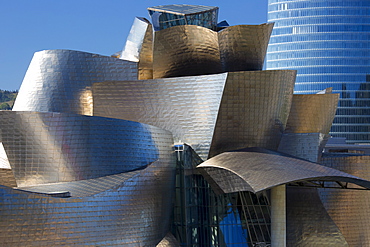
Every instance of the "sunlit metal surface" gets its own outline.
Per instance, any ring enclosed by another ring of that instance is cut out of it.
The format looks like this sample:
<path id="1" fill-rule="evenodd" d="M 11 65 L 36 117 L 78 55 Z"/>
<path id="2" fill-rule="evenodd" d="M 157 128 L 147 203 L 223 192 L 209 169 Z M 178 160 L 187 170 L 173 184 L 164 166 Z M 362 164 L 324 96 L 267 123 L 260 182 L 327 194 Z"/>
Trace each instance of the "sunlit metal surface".
<path id="1" fill-rule="evenodd" d="M 159 158 L 161 152 L 169 148 L 173 142 L 171 133 L 155 127 L 135 122 L 123 120 L 63 113 L 49 113 L 27 112 L 0 111 L 0 125 L 1 133 L 0 138 L 8 155 L 9 161 L 16 178 L 18 186 L 24 186 L 54 182 L 73 181 L 109 175 L 142 168 Z"/>
<path id="2" fill-rule="evenodd" d="M 69 246 L 78 245 L 101 246 L 105 245 L 112 246 L 155 246 L 162 240 L 169 230 L 170 209 L 172 204 L 173 172 L 173 164 L 164 161 L 154 163 L 144 170 L 128 179 L 123 178 L 121 184 L 117 183 L 120 175 L 115 176 L 115 183 L 111 184 L 111 188 L 102 192 L 97 188 L 98 193 L 85 197 L 76 197 L 56 198 L 29 192 L 19 191 L 0 185 L 0 197 L 3 201 L 0 205 L 0 240 L 3 246 Z M 101 183 L 90 183 L 88 190 L 91 190 L 90 186 L 100 187 Z M 107 178 L 106 182 L 110 182 L 112 178 Z"/>
<path id="3" fill-rule="evenodd" d="M 303 181 L 338 181 L 356 184 L 370 190 L 370 181 L 365 180 L 334 169 L 329 168 L 315 163 L 283 155 L 276 152 L 259 149 L 256 151 L 253 149 L 245 149 L 245 151 L 233 152 L 226 152 L 209 159 L 196 167 L 217 192 L 228 193 L 243 191 L 250 191 L 254 193 L 262 191 L 283 184 Z"/>
<path id="4" fill-rule="evenodd" d="M 132 26 L 124 48 L 119 58 L 130 61 L 138 62 L 138 80 L 153 79 L 153 70 L 152 66 L 153 56 L 153 51 L 152 47 L 153 39 L 153 31 L 151 23 L 147 19 L 140 17 L 136 17 Z"/>
<path id="5" fill-rule="evenodd" d="M 169 232 L 166 236 L 156 247 L 180 247 L 180 245 L 176 238 L 170 233 Z"/>
<path id="6" fill-rule="evenodd" d="M 218 34 L 219 46 L 223 71 L 239 71 L 262 70 L 268 43 L 273 27 L 273 23 L 265 23 L 267 24 L 255 25 L 241 25 L 231 26 L 221 30 Z"/>
<path id="7" fill-rule="evenodd" d="M 6 153 L 4 147 L 2 143 L 0 141 L 0 168 L 5 169 L 11 169 L 11 167 Z"/>
<path id="8" fill-rule="evenodd" d="M 222 152 L 249 147 L 260 147 L 277 150 L 283 130 L 284 131 L 289 112 L 296 73 L 291 70 L 285 70 L 279 71 L 275 71 L 257 71 L 229 72 L 228 76 L 219 110 L 216 126 L 214 132 L 209 156 L 212 157 Z"/>
<path id="9" fill-rule="evenodd" d="M 192 25 L 183 25 L 179 26 L 175 26 L 164 30 L 158 31 L 154 33 L 153 62 L 153 78 L 164 78 L 180 76 L 201 75 L 218 73 L 222 72 L 220 60 L 220 54 L 218 44 L 218 36 L 217 32 L 211 30 L 203 27 Z"/>
<path id="10" fill-rule="evenodd" d="M 215 30 L 217 25 L 218 11 L 218 7 L 206 6 L 198 5 L 176 4 L 170 5 L 164 5 L 152 7 L 147 8 L 151 17 L 155 31 L 157 31 L 168 28 L 173 26 L 184 25 L 195 25 L 205 27 L 210 29 Z"/>
<path id="11" fill-rule="evenodd" d="M 326 211 L 318 195 L 319 190 L 311 188 L 303 188 L 287 187 L 287 209 L 286 207 L 287 215 L 287 246 L 294 247 L 330 246 L 336 247 L 341 246 L 365 246 L 363 245 L 350 245 L 346 240 L 341 231 L 331 217 Z M 351 194 L 357 191 L 345 191 L 346 194 Z M 370 192 L 362 192 L 366 194 Z"/>
<path id="12" fill-rule="evenodd" d="M 188 143 L 199 155 L 205 159 L 207 158 L 219 107 L 227 74 L 226 73 L 213 75 L 160 79 L 137 81 L 123 81 L 99 83 L 94 84 L 93 88 L 94 106 L 94 115 L 98 116 L 111 117 L 130 120 L 157 126 L 172 132 L 176 142 L 180 141 Z"/>
<path id="13" fill-rule="evenodd" d="M 137 79 L 137 63 L 123 60 L 116 58 L 83 52 L 67 50 L 46 50 L 35 53 L 23 81 L 13 108 L 14 111 L 65 112 L 83 114 L 87 112 L 91 112 L 91 98 L 89 93 L 86 93 L 87 88 L 91 86 L 95 82 L 110 80 L 133 80 Z"/>
<path id="14" fill-rule="evenodd" d="M 0 185 L 2 185 L 10 187 L 15 187 L 16 185 L 16 181 L 12 170 L 8 168 L 0 168 Z"/>
<path id="15" fill-rule="evenodd" d="M 330 189 L 325 189 L 323 190 L 319 190 L 320 197 L 328 213 L 340 230 L 350 246 L 368 246 L 370 242 L 370 194 L 365 191 L 351 191 L 351 193 L 344 193 L 346 191 Z M 321 161 L 323 165 L 346 172 L 355 176 L 370 180 L 370 157 L 369 155 L 342 153 L 334 153 L 330 154 L 323 154 Z"/>
<path id="16" fill-rule="evenodd" d="M 299 95 L 295 94 L 293 97 L 292 104 L 287 125 L 285 131 L 287 133 L 319 133 L 328 134 L 334 118 L 338 103 L 339 98 L 339 94 L 321 94 Z"/>

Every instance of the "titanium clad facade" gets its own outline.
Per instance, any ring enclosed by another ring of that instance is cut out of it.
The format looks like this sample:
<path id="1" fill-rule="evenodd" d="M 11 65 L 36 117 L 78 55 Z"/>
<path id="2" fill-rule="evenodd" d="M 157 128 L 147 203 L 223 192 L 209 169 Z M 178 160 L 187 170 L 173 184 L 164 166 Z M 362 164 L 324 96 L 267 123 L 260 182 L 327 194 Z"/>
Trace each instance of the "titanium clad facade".
<path id="1" fill-rule="evenodd" d="M 120 58 L 129 61 L 138 62 L 138 80 L 150 79 L 154 78 L 153 77 L 153 31 L 151 23 L 147 19 L 139 17 L 136 17 L 132 26 L 124 48 L 121 54 Z"/>
<path id="2" fill-rule="evenodd" d="M 319 190 L 320 197 L 328 213 L 338 227 L 350 246 L 368 246 L 370 242 L 370 221 L 369 217 L 370 213 L 370 194 L 365 191 L 353 191 L 350 193 L 345 193 L 340 190 L 328 189 Z M 321 164 L 365 179 L 370 179 L 370 156 L 368 155 L 356 154 L 330 153 L 328 154 L 324 154 L 321 160 Z"/>
<path id="3" fill-rule="evenodd" d="M 290 108 L 295 77 L 295 71 L 245 71 L 241 72 L 229 72 L 220 107 L 214 132 L 209 156 L 212 157 L 223 152 L 249 147 L 260 147 L 276 150 L 285 127 Z"/>
<path id="4" fill-rule="evenodd" d="M 332 246 L 335 247 L 339 246 L 343 247 L 350 246 L 359 246 L 357 245 L 349 245 L 346 240 L 341 231 L 333 220 L 329 215 L 322 203 L 318 194 L 319 189 L 309 188 L 287 187 L 286 197 L 287 203 L 286 211 L 287 213 L 287 246 L 292 247 Z M 353 192 L 345 191 L 351 194 Z"/>
<path id="5" fill-rule="evenodd" d="M 314 1 L 304 0 L 269 0 L 268 21 L 275 22 L 267 54 L 267 69 L 297 69 L 297 78 L 294 92 L 301 94 L 308 94 L 315 93 L 328 87 L 333 87 L 333 93 L 341 93 L 336 116 L 330 133 L 335 137 L 345 137 L 349 143 L 365 143 L 370 142 L 370 68 L 369 64 L 370 56 L 370 2 L 366 0 L 318 0 Z"/>
<path id="6" fill-rule="evenodd" d="M 327 141 L 330 136 L 320 133 L 284 133 L 280 142 L 278 150 L 279 152 L 295 156 L 313 162 L 319 162 L 322 152 Z"/>
<path id="7" fill-rule="evenodd" d="M 99 82 L 109 80 L 137 80 L 137 63 L 123 60 L 117 58 L 109 57 L 83 52 L 66 50 L 46 50 L 35 53 L 24 79 L 13 107 L 13 111 L 64 112 L 91 115 L 92 111 L 92 100 L 90 88 L 94 82 Z"/>
<path id="8" fill-rule="evenodd" d="M 268 43 L 273 26 L 273 23 L 265 23 L 267 24 L 255 25 L 241 25 L 231 26 L 219 31 L 218 35 L 221 60 L 223 71 L 241 71 L 262 70 L 266 53 Z"/>
<path id="9" fill-rule="evenodd" d="M 18 186 L 26 186 L 46 183 L 81 180 L 105 176 L 140 169 L 159 159 L 161 153 L 170 147 L 173 142 L 171 133 L 165 131 L 158 128 L 139 123 L 123 120 L 58 113 L 21 112 L 9 111 L 0 111 L 0 118 L 1 140 L 7 152 L 9 161 L 14 173 Z"/>
<path id="10" fill-rule="evenodd" d="M 140 122 L 156 126 L 171 131 L 173 134 L 175 142 L 184 142 L 190 145 L 203 159 L 207 158 L 219 107 L 225 83 L 228 75 L 224 73 L 214 75 L 159 79 L 136 81 L 123 81 L 99 83 L 94 84 L 93 88 L 94 106 L 94 115 L 108 117 L 124 119 Z"/>
<path id="11" fill-rule="evenodd" d="M 256 193 L 266 190 L 279 185 L 296 182 L 313 181 L 340 181 L 355 184 L 365 188 L 370 188 L 370 181 L 365 180 L 348 174 L 335 169 L 328 168 L 321 165 L 276 152 L 262 149 L 243 149 L 233 152 L 226 152 L 218 155 L 208 160 L 197 166 L 199 171 L 218 192 L 229 193 L 243 191 L 248 191 Z"/>
<path id="12" fill-rule="evenodd" d="M 155 163 L 128 180 L 121 178 L 121 184 L 91 196 L 81 197 L 57 198 L 16 190 L 0 185 L 0 196 L 2 200 L 0 214 L 0 240 L 4 246 L 67 246 L 77 245 L 104 246 L 156 246 L 169 230 L 170 213 L 168 210 L 172 203 L 171 189 L 173 185 L 173 169 L 162 163 L 159 167 Z M 109 178 L 106 183 L 110 184 Z"/>
<path id="13" fill-rule="evenodd" d="M 336 112 L 339 96 L 339 94 L 322 94 L 300 95 L 295 94 L 293 97 L 292 104 L 287 124 L 285 131 L 287 133 L 319 133 L 328 134 Z"/>
<path id="14" fill-rule="evenodd" d="M 209 74 L 213 74 L 222 72 L 220 61 L 220 52 L 218 46 L 218 37 L 217 32 L 211 30 L 203 27 L 192 25 L 182 25 L 155 32 L 154 35 L 153 62 L 154 78 L 164 78 L 180 76 L 200 75 Z"/>

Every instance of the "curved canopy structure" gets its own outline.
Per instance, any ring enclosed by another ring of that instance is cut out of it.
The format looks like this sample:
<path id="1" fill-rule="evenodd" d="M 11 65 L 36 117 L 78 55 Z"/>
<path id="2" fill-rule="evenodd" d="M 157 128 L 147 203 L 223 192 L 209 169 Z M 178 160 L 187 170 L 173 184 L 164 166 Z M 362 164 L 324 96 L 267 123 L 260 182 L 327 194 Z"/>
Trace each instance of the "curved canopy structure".
<path id="1" fill-rule="evenodd" d="M 234 152 L 226 152 L 216 156 L 200 164 L 197 168 L 208 181 L 216 192 L 229 193 L 243 191 L 249 191 L 255 193 L 280 185 L 285 184 L 305 185 L 317 187 L 325 187 L 325 182 L 333 182 L 343 188 L 347 188 L 348 183 L 353 183 L 365 189 L 370 189 L 370 181 L 365 180 L 331 168 L 325 167 L 315 163 L 300 159 L 280 153 L 263 149 L 250 148 Z"/>

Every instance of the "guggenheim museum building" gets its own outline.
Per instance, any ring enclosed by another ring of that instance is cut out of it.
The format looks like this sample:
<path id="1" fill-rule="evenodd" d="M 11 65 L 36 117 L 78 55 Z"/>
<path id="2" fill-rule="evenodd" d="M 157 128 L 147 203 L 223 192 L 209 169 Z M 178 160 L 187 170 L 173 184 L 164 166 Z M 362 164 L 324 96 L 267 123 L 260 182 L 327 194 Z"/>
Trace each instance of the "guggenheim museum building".
<path id="1" fill-rule="evenodd" d="M 293 94 L 296 70 L 262 70 L 273 23 L 230 26 L 226 21 L 218 22 L 218 7 L 186 5 L 166 5 L 148 8 L 150 20 L 136 16 L 123 50 L 111 56 L 106 56 L 71 50 L 46 50 L 35 53 L 27 71 L 12 111 L 0 111 L 0 246 L 86 246 L 221 247 L 344 246 L 370 246 L 370 155 L 357 150 L 323 153 L 338 104 L 339 94 L 333 94 L 329 88 L 322 88 L 314 94 Z"/>

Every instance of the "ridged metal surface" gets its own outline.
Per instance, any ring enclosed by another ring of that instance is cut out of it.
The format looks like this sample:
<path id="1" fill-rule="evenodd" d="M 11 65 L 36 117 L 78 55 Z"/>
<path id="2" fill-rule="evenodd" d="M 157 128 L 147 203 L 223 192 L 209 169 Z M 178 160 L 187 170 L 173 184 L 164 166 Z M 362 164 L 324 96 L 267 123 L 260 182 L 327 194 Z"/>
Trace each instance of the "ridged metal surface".
<path id="1" fill-rule="evenodd" d="M 328 134 L 334 118 L 338 103 L 339 98 L 339 94 L 322 94 L 300 95 L 295 94 L 293 97 L 292 104 L 287 124 L 285 131 L 287 133 L 319 133 Z"/>
<path id="2" fill-rule="evenodd" d="M 152 47 L 153 43 L 153 31 L 151 23 L 147 19 L 140 17 L 136 17 L 132 26 L 124 48 L 121 54 L 120 58 L 129 61 L 138 62 L 138 80 L 153 79 L 153 51 Z"/>
<path id="3" fill-rule="evenodd" d="M 265 23 L 267 24 L 255 25 L 241 25 L 231 26 L 221 30 L 218 34 L 219 46 L 223 71 L 239 71 L 262 70 L 267 47 L 274 23 Z"/>
<path id="4" fill-rule="evenodd" d="M 153 78 L 164 78 L 180 76 L 201 75 L 218 73 L 222 72 L 220 61 L 220 54 L 218 46 L 218 33 L 203 27 L 192 25 L 182 25 L 165 29 L 154 33 L 153 62 Z"/>
<path id="5" fill-rule="evenodd" d="M 23 81 L 13 108 L 14 111 L 64 112 L 91 115 L 92 109 L 92 101 L 90 88 L 94 82 L 99 82 L 109 80 L 133 80 L 137 79 L 137 63 L 123 60 L 117 58 L 109 57 L 83 52 L 67 50 L 46 50 L 35 53 Z"/>
<path id="6" fill-rule="evenodd" d="M 94 84 L 93 88 L 94 106 L 94 115 L 98 116 L 111 117 L 136 121 L 156 126 L 173 132 L 175 142 L 184 142 L 189 144 L 199 155 L 205 159 L 207 158 L 225 82 L 227 78 L 227 73 L 213 75 L 160 79 L 137 81 L 123 81 L 99 83 Z"/>
<path id="7" fill-rule="evenodd" d="M 370 193 L 367 191 L 351 191 L 350 193 L 340 190 L 328 189 L 319 190 L 320 197 L 328 213 L 343 234 L 350 247 L 351 246 L 370 246 Z M 370 156 L 358 154 L 341 154 L 324 154 L 321 160 L 321 163 L 326 166 L 346 172 L 355 176 L 370 180 Z"/>
<path id="8" fill-rule="evenodd" d="M 315 163 L 282 155 L 276 152 L 263 150 L 256 152 L 253 148 L 250 152 L 247 148 L 245 151 L 233 152 L 226 152 L 209 159 L 196 167 L 212 186 L 219 192 L 228 193 L 243 191 L 249 191 L 256 193 L 280 185 L 292 182 L 309 180 L 330 181 L 342 181 L 357 184 L 366 188 L 370 188 L 370 181 L 365 180 L 334 169 L 329 168 Z"/>
<path id="9" fill-rule="evenodd" d="M 289 70 L 276 71 L 257 71 L 229 72 L 218 115 L 209 156 L 212 157 L 222 152 L 249 147 L 260 147 L 277 150 L 281 136 L 284 131 L 290 108 L 295 78 L 295 71 Z"/>
<path id="10" fill-rule="evenodd" d="M 280 142 L 279 145 L 278 151 L 284 153 L 291 155 L 314 162 L 319 162 L 323 149 L 327 141 L 330 136 L 320 133 L 284 133 Z"/>
<path id="11" fill-rule="evenodd" d="M 7 168 L 0 168 L 0 185 L 8 186 L 9 187 L 13 187 L 17 186 L 16 183 L 16 181 L 12 170 Z"/>
<path id="12" fill-rule="evenodd" d="M 0 138 L 8 155 L 9 161 L 16 178 L 18 186 L 24 186 L 54 182 L 73 181 L 94 178 L 139 169 L 158 159 L 161 153 L 170 147 L 173 142 L 171 133 L 152 126 L 130 121 L 63 113 L 49 113 L 27 112 L 0 111 L 0 125 L 1 133 Z"/>
<path id="13" fill-rule="evenodd" d="M 340 230 L 336 224 L 326 211 L 318 195 L 318 190 L 311 188 L 297 188 L 287 187 L 287 206 L 286 210 L 287 214 L 287 247 L 334 247 L 357 246 L 368 246 L 366 245 L 349 245 Z M 343 192 L 351 194 L 352 192 L 347 191 Z"/>
<path id="14" fill-rule="evenodd" d="M 156 246 L 169 231 L 170 208 L 172 203 L 173 173 L 173 165 L 165 162 L 156 162 L 149 167 L 128 179 L 122 178 L 122 183 L 117 183 L 119 176 L 115 177 L 116 182 L 112 184 L 110 188 L 102 192 L 97 188 L 98 193 L 91 196 L 81 197 L 56 198 L 40 194 L 15 190 L 4 186 L 0 186 L 0 197 L 2 201 L 0 205 L 0 240 L 3 246 L 132 246 Z M 97 187 L 102 184 L 98 183 L 89 184 Z M 112 182 L 112 178 L 107 178 L 106 183 Z M 89 186 L 89 190 L 95 188 Z"/>

